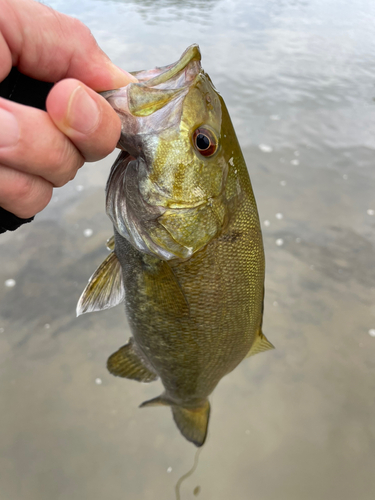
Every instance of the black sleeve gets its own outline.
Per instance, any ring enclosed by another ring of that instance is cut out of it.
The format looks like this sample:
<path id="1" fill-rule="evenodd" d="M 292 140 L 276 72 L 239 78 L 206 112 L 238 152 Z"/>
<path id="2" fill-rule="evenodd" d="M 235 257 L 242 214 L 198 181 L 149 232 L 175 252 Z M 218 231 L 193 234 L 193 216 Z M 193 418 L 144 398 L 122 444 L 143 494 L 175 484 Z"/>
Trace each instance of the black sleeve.
<path id="1" fill-rule="evenodd" d="M 33 217 L 26 219 L 22 219 L 0 207 L 0 233 L 3 233 L 7 231 L 14 231 L 19 227 L 24 224 L 32 221 L 35 218 Z"/>
<path id="2" fill-rule="evenodd" d="M 14 66 L 9 74 L 0 84 L 0 96 L 18 103 L 44 110 L 46 109 L 45 104 L 47 96 L 53 85 L 53 83 L 39 81 L 29 77 L 19 72 L 17 68 Z"/>
<path id="3" fill-rule="evenodd" d="M 47 96 L 54 83 L 38 81 L 21 73 L 14 66 L 9 74 L 0 84 L 0 97 L 2 97 L 21 104 L 44 110 L 46 109 L 45 105 Z M 32 221 L 34 217 L 26 219 L 22 219 L 0 207 L 0 234 L 8 230 L 13 231 L 24 224 Z"/>

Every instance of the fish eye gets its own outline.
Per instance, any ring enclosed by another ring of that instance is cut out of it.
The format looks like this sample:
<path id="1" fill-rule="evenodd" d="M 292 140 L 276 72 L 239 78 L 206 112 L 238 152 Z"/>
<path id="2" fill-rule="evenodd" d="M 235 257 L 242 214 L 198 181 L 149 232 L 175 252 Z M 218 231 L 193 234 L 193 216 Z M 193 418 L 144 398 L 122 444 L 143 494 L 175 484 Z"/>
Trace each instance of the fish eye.
<path id="1" fill-rule="evenodd" d="M 213 133 L 209 130 L 204 128 L 199 128 L 195 130 L 193 137 L 193 142 L 196 149 L 201 155 L 207 157 L 212 156 L 216 152 L 218 144 L 217 145 L 217 140 Z"/>

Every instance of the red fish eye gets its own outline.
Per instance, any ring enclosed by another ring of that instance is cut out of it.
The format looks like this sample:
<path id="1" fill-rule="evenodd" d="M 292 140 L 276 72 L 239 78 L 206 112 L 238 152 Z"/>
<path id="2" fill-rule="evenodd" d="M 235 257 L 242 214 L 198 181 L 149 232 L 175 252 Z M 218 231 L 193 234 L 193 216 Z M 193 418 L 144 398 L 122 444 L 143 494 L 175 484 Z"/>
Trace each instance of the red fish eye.
<path id="1" fill-rule="evenodd" d="M 194 144 L 195 147 L 200 154 L 206 157 L 212 156 L 216 152 L 217 148 L 217 140 L 212 132 L 204 128 L 199 128 L 195 130 L 193 138 Z"/>

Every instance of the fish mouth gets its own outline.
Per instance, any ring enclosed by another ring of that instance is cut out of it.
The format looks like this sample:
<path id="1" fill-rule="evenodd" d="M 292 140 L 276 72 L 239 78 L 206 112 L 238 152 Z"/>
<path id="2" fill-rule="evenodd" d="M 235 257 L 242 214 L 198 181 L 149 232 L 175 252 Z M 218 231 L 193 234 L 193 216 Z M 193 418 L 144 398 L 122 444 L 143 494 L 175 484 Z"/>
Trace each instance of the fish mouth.
<path id="1" fill-rule="evenodd" d="M 137 83 L 133 82 L 122 88 L 100 93 L 111 105 L 120 117 L 122 124 L 122 132 L 118 147 L 129 152 L 134 156 L 139 155 L 139 148 L 134 150 L 135 135 L 154 134 L 173 126 L 177 126 L 181 115 L 182 103 L 190 88 L 202 73 L 201 62 L 201 55 L 198 44 L 194 44 L 187 48 L 178 61 L 168 66 L 134 72 L 132 74 L 138 79 Z"/>
<path id="2" fill-rule="evenodd" d="M 170 87 L 172 83 L 174 88 L 183 87 L 195 79 L 201 70 L 200 62 L 201 60 L 201 55 L 199 47 L 197 44 L 193 44 L 186 49 L 178 61 L 170 65 L 152 70 L 136 72 L 132 74 L 146 87 L 150 87 L 163 88 L 163 86 Z"/>
<path id="3" fill-rule="evenodd" d="M 197 76 L 202 70 L 200 63 L 201 59 L 201 55 L 199 47 L 196 43 L 186 49 L 178 61 L 169 65 L 162 67 L 158 67 L 148 70 L 141 70 L 130 73 L 138 79 L 138 83 L 131 83 L 121 89 L 117 89 L 108 91 L 101 92 L 101 95 L 108 100 L 117 94 L 122 90 L 137 87 L 145 89 L 149 88 L 153 88 L 161 90 L 170 90 L 182 88 L 194 81 Z"/>

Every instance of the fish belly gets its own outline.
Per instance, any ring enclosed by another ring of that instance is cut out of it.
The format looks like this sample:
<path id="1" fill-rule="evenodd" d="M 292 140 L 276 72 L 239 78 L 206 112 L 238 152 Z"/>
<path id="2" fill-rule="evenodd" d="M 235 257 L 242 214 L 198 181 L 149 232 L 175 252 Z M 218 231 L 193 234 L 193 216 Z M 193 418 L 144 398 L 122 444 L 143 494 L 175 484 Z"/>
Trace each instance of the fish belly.
<path id="1" fill-rule="evenodd" d="M 120 235 L 116 233 L 116 253 L 121 263 L 124 281 L 126 310 L 134 340 L 161 379 L 170 398 L 177 403 L 192 405 L 208 396 L 223 376 L 233 370 L 248 353 L 261 325 L 264 278 L 264 259 L 262 241 L 257 211 L 250 209 L 239 212 L 222 234 L 185 262 L 166 262 L 139 252 Z"/>

